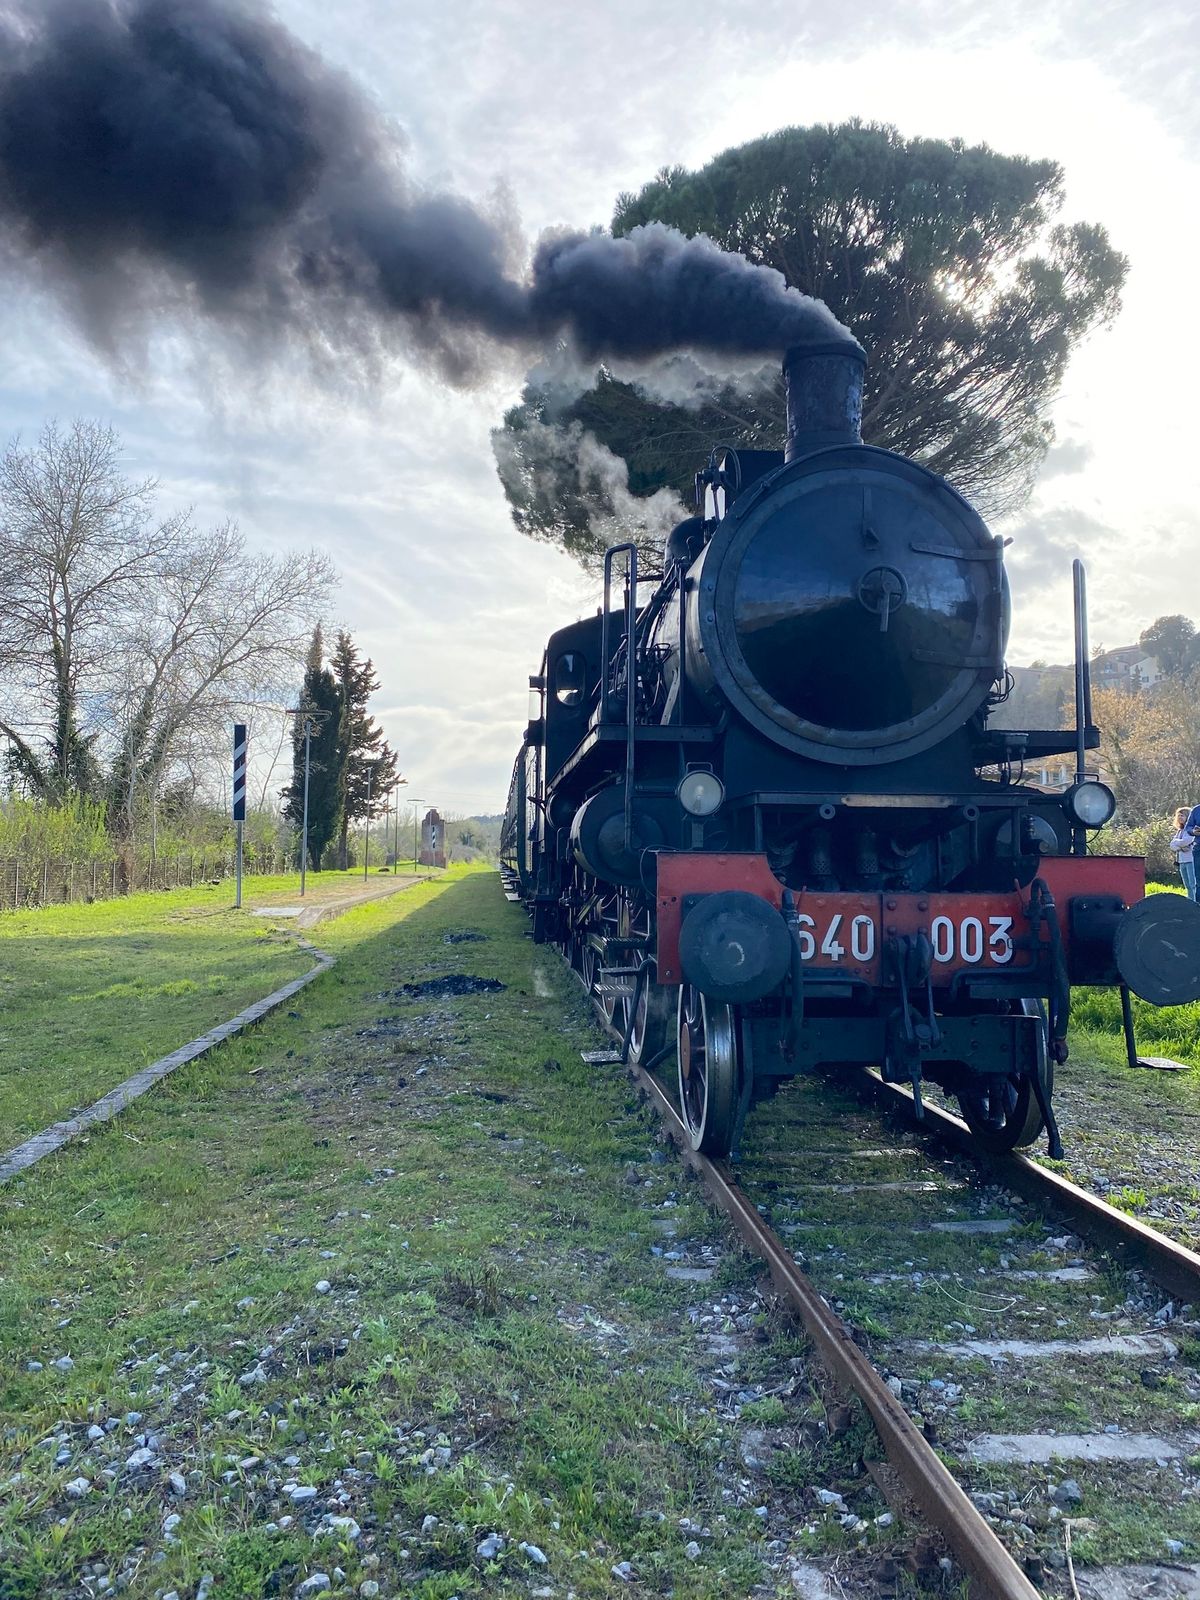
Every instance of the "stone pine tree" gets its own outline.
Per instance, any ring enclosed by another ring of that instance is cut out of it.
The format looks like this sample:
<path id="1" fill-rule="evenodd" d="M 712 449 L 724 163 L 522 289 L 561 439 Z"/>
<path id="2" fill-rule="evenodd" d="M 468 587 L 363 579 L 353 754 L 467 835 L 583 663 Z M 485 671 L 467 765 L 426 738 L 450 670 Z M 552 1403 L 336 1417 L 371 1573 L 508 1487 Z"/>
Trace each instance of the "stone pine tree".
<path id="1" fill-rule="evenodd" d="M 1116 314 L 1128 264 L 1098 224 L 1056 222 L 1063 198 L 1063 173 L 1055 162 L 1006 155 L 957 140 L 905 139 L 892 127 L 851 122 L 838 126 L 792 127 L 725 151 L 699 170 L 667 169 L 638 192 L 620 196 L 612 223 L 614 236 L 656 219 L 780 271 L 791 286 L 824 300 L 869 352 L 862 433 L 867 441 L 920 459 L 994 516 L 1024 499 L 1052 436 L 1047 414 L 1073 347 Z M 628 490 L 644 501 L 667 488 L 690 506 L 693 475 L 714 443 L 778 450 L 783 437 L 783 387 L 771 371 L 753 393 L 728 387 L 672 404 L 606 372 L 587 393 L 538 377 L 494 436 L 498 467 L 517 527 L 592 564 L 612 505 L 611 476 L 593 471 L 597 451 L 628 474 Z"/>
<path id="2" fill-rule="evenodd" d="M 338 768 L 340 783 L 340 824 L 339 863 L 344 869 L 349 863 L 349 830 L 355 822 L 368 820 L 368 792 L 370 797 L 369 820 L 382 815 L 397 775 L 397 759 L 368 710 L 370 697 L 380 686 L 372 661 L 362 657 L 350 635 L 343 631 L 338 635 L 331 663 L 339 700 Z"/>
<path id="3" fill-rule="evenodd" d="M 316 625 L 308 652 L 299 708 L 312 713 L 308 794 L 308 852 L 312 870 L 320 870 L 324 853 L 338 832 L 341 806 L 341 771 L 339 759 L 342 705 L 335 677 L 325 664 L 322 629 Z M 283 793 L 284 817 L 299 830 L 303 824 L 305 780 L 305 716 L 297 715 L 293 735 L 293 775 Z"/>
<path id="4" fill-rule="evenodd" d="M 1194 623 L 1181 613 L 1157 618 L 1140 636 L 1139 643 L 1148 655 L 1157 659 L 1161 672 L 1167 677 L 1179 677 L 1194 669 L 1200 660 L 1200 643 Z"/>

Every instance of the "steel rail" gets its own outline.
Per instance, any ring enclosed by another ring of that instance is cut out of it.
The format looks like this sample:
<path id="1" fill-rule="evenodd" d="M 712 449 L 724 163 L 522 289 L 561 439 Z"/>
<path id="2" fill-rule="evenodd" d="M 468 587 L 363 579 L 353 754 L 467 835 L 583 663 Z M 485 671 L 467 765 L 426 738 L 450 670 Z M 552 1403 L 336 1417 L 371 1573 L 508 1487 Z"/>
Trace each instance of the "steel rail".
<path id="1" fill-rule="evenodd" d="M 832 1377 L 858 1396 L 873 1420 L 887 1457 L 912 1499 L 943 1538 L 954 1557 L 991 1600 L 1038 1600 L 1039 1593 L 964 1493 L 891 1390 L 856 1345 L 851 1328 L 834 1313 L 736 1183 L 730 1168 L 693 1151 L 678 1113 L 659 1084 L 638 1066 L 626 1069 L 655 1106 L 687 1165 L 700 1177 L 714 1202 L 724 1211 L 749 1249 L 767 1263 L 777 1288 L 794 1307 Z"/>
<path id="2" fill-rule="evenodd" d="M 992 1175 L 1033 1203 L 1067 1217 L 1077 1233 L 1146 1272 L 1167 1292 L 1193 1304 L 1200 1303 L 1200 1255 L 1019 1152 L 995 1153 L 982 1149 L 966 1124 L 959 1117 L 924 1101 L 924 1124 L 914 1119 L 912 1094 L 901 1086 L 884 1084 L 874 1071 L 865 1068 L 861 1079 L 873 1097 L 889 1109 L 903 1110 L 910 1127 L 975 1158 Z"/>

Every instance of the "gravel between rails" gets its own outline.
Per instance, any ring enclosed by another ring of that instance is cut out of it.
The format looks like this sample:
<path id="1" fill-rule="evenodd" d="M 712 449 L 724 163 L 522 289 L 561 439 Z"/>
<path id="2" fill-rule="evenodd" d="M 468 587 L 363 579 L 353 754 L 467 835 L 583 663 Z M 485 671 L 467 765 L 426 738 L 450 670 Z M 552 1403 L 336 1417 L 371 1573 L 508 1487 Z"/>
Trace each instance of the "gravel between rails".
<path id="1" fill-rule="evenodd" d="M 829 1081 L 800 1078 L 753 1115 L 739 1174 L 742 1185 L 858 1336 L 893 1389 L 1030 1576 L 1049 1592 L 1071 1593 L 1068 1559 L 1089 1577 L 1091 1595 L 1120 1595 L 1132 1564 L 1153 1567 L 1156 1595 L 1186 1594 L 1199 1575 L 1190 1562 L 1200 1550 L 1200 1343 L 1191 1308 L 1172 1301 L 1139 1273 L 1119 1270 L 1107 1257 L 973 1169 L 970 1160 L 931 1149 L 912 1131 L 895 1129 L 884 1144 L 879 1117 Z"/>
<path id="2" fill-rule="evenodd" d="M 974 1501 L 1033 1580 L 1049 1593 L 1076 1594 L 1115 1600 L 1134 1593 L 1179 1597 L 1200 1592 L 1200 1425 L 1200 1322 L 1137 1270 L 1123 1272 L 1109 1257 L 975 1169 L 969 1156 L 942 1158 L 912 1131 L 902 1131 L 880 1148 L 878 1117 L 865 1117 L 856 1096 L 812 1078 L 797 1080 L 753 1116 L 738 1174 L 745 1192 L 797 1250 L 794 1258 L 852 1325 L 896 1396 L 954 1469 Z M 1067 1079 L 1090 1133 L 1077 1141 L 1094 1151 L 1113 1118 L 1104 1114 L 1087 1062 L 1076 1062 Z M 1138 1074 L 1114 1097 L 1127 1112 L 1120 1160 L 1146 1144 L 1147 1075 Z M 1174 1141 L 1165 1152 L 1151 1148 L 1151 1173 L 1189 1171 L 1194 1158 Z M 1137 1208 L 1155 1223 L 1169 1211 L 1154 1190 Z M 1114 1198 L 1112 1181 L 1087 1166 L 1096 1192 Z M 1160 1107 L 1148 1120 L 1164 1135 L 1170 1114 Z"/>

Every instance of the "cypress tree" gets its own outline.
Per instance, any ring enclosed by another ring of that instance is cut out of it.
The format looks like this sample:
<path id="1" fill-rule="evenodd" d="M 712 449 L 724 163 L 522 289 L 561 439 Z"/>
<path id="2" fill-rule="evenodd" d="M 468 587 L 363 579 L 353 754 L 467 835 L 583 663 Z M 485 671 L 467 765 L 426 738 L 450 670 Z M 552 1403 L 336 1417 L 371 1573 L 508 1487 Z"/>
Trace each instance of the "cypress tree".
<path id="1" fill-rule="evenodd" d="M 341 718 L 341 698 L 332 672 L 325 666 L 322 630 L 319 623 L 314 631 L 308 654 L 298 709 L 312 713 L 308 794 L 308 849 L 312 870 L 320 870 L 323 853 L 338 831 L 341 801 L 339 746 Z M 305 716 L 298 715 L 293 729 L 293 776 L 283 793 L 285 818 L 299 830 L 303 824 L 305 771 Z"/>
<path id="2" fill-rule="evenodd" d="M 372 661 L 361 656 L 350 635 L 343 631 L 338 636 L 331 662 L 339 699 L 338 767 L 340 780 L 340 826 L 339 863 L 345 869 L 349 860 L 349 830 L 353 822 L 367 820 L 368 772 L 371 820 L 384 813 L 387 795 L 397 776 L 397 758 L 367 709 L 370 697 L 380 686 Z"/>

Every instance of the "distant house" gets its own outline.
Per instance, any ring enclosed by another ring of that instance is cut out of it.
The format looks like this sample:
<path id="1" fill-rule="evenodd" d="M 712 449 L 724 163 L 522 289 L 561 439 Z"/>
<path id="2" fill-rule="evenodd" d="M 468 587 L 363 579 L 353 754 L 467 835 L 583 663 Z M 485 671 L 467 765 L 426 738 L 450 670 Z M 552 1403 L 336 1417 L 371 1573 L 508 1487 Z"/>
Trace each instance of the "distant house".
<path id="1" fill-rule="evenodd" d="M 1154 687 L 1164 676 L 1157 659 L 1146 654 L 1140 645 L 1131 645 L 1103 652 L 1092 659 L 1091 666 L 1092 684 L 1097 687 L 1130 689 Z"/>
<path id="2" fill-rule="evenodd" d="M 1134 668 L 1142 660 L 1144 653 L 1140 646 L 1133 645 L 1105 651 L 1093 657 L 1091 664 L 1091 676 L 1093 685 L 1100 687 L 1125 687 L 1129 685 Z"/>
<path id="3" fill-rule="evenodd" d="M 1028 775 L 1037 787 L 1048 792 L 1060 793 L 1070 787 L 1075 777 L 1074 768 L 1064 760 L 1055 765 L 1044 766 L 1035 772 Z"/>

